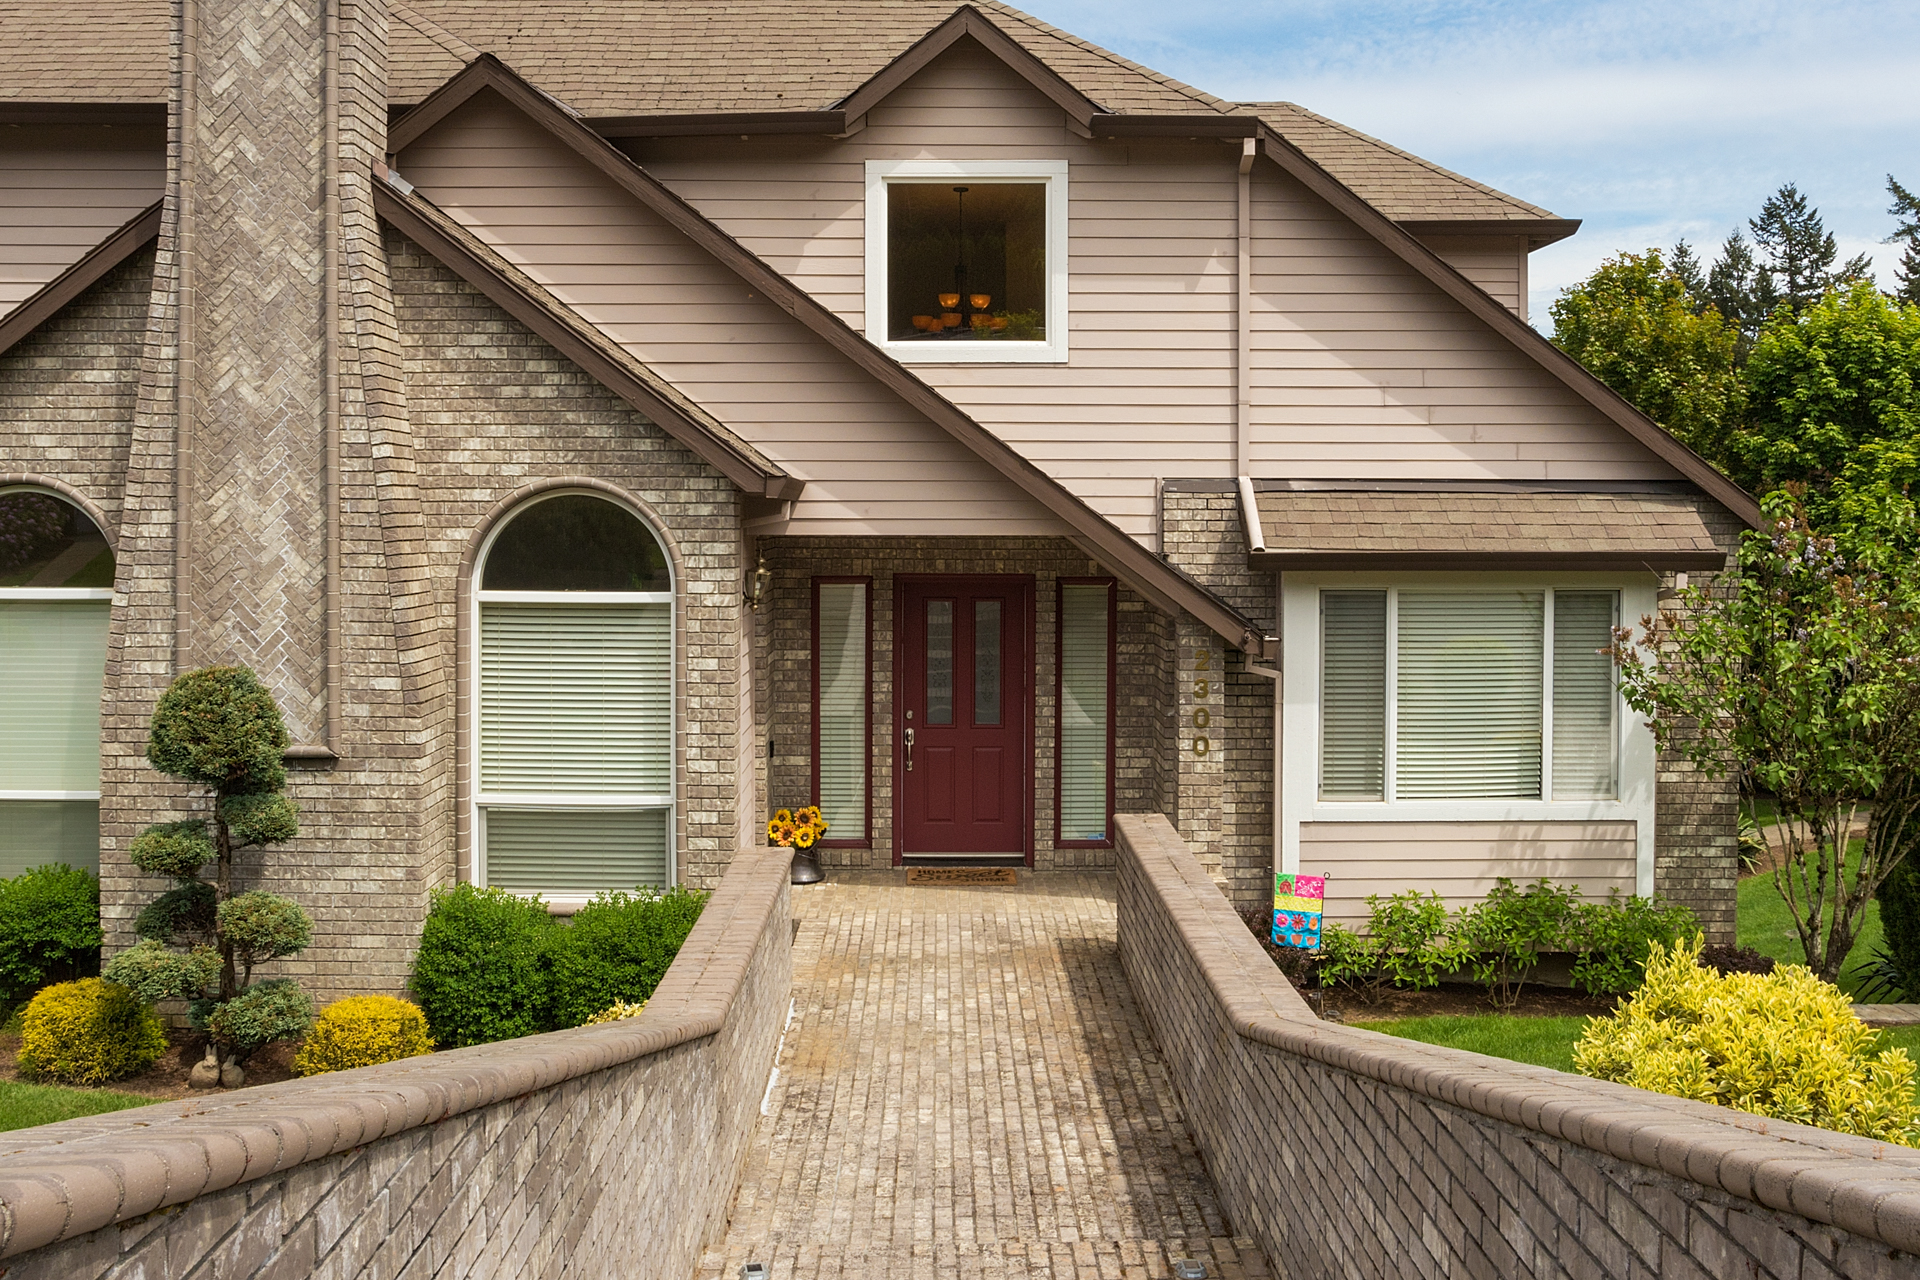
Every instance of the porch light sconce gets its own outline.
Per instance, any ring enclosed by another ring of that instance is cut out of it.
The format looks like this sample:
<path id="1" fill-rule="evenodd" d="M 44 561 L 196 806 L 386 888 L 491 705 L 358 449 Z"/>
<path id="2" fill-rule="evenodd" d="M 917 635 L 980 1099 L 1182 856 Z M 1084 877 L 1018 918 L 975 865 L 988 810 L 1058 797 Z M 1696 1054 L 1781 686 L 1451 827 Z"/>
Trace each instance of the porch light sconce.
<path id="1" fill-rule="evenodd" d="M 774 576 L 761 555 L 758 559 L 757 567 L 751 576 L 749 588 L 744 594 L 751 610 L 756 612 Z"/>

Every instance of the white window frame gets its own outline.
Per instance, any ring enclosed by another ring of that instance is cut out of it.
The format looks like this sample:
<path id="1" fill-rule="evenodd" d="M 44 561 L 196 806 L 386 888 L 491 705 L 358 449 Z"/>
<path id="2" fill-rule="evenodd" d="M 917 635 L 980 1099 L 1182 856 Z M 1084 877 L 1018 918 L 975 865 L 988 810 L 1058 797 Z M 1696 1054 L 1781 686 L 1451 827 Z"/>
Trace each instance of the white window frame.
<path id="1" fill-rule="evenodd" d="M 513 521 L 539 502 L 567 496 L 588 496 L 613 503 L 640 521 L 664 551 L 668 543 L 662 531 L 638 509 L 605 490 L 571 487 L 539 494 L 516 506 L 490 530 L 474 561 L 469 628 L 471 643 L 469 694 L 469 739 L 472 761 L 469 813 L 474 884 L 486 887 L 486 813 L 489 809 L 556 810 L 587 809 L 635 812 L 664 809 L 666 813 L 666 886 L 678 884 L 677 817 L 679 694 L 677 583 L 671 555 L 665 556 L 670 589 L 664 592 L 486 591 L 480 587 L 494 542 Z M 669 789 L 665 794 L 521 793 L 483 793 L 482 650 L 481 607 L 485 603 L 564 604 L 664 604 L 668 605 L 669 735 Z M 594 895 L 573 890 L 535 891 L 555 914 L 569 914 L 588 904 Z"/>
<path id="2" fill-rule="evenodd" d="M 865 235 L 866 331 L 869 340 L 895 358 L 905 363 L 1064 363 L 1069 357 L 1068 162 L 1063 160 L 1007 161 L 916 160 L 886 161 L 866 161 Z M 961 179 L 971 184 L 1043 182 L 1046 187 L 1046 245 L 1047 261 L 1046 340 L 1041 342 L 892 342 L 888 335 L 888 251 L 887 186 L 894 181 L 930 183 Z"/>
<path id="3" fill-rule="evenodd" d="M 1649 897 L 1653 893 L 1656 749 L 1645 719 L 1620 700 L 1616 704 L 1616 796 L 1610 799 L 1551 799 L 1551 630 L 1545 634 L 1542 799 L 1397 800 L 1391 791 L 1396 665 L 1391 658 L 1397 622 L 1391 594 L 1388 608 L 1387 791 L 1385 800 L 1329 800 L 1320 798 L 1321 592 L 1332 590 L 1610 590 L 1619 592 L 1619 617 L 1623 622 L 1657 611 L 1658 580 L 1650 573 L 1346 573 L 1301 571 L 1284 574 L 1280 590 L 1285 660 L 1274 728 L 1281 747 L 1278 771 L 1278 872 L 1299 872 L 1301 824 L 1313 822 L 1462 822 L 1631 821 L 1636 824 L 1636 894 Z"/>
<path id="4" fill-rule="evenodd" d="M 113 603 L 114 595 L 112 589 L 32 587 L 0 587 L 0 601 L 80 601 Z M 98 789 L 86 791 L 19 790 L 0 789 L 0 801 L 100 801 L 101 793 Z M 78 508 L 72 499 L 54 489 L 34 484 L 0 485 L 0 496 L 15 493 L 38 493 L 54 498 L 68 506 Z M 90 522 L 93 518 L 82 509 Z"/>

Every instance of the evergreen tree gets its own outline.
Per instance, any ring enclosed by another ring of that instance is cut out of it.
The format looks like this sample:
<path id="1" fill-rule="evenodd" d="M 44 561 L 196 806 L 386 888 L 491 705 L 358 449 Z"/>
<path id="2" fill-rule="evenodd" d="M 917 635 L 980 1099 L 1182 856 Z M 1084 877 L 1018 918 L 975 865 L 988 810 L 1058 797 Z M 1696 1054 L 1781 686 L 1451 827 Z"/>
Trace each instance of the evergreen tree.
<path id="1" fill-rule="evenodd" d="M 1899 285 L 1894 296 L 1907 303 L 1920 305 L 1920 198 L 1900 184 L 1889 174 L 1887 178 L 1888 190 L 1894 201 L 1887 212 L 1902 220 L 1884 243 L 1905 245 L 1904 251 L 1895 272 Z"/>
<path id="2" fill-rule="evenodd" d="M 1742 360 L 1753 343 L 1772 308 L 1770 281 L 1759 267 L 1744 236 L 1737 229 L 1729 237 L 1708 274 L 1705 295 L 1710 303 L 1737 332 L 1737 354 Z"/>
<path id="3" fill-rule="evenodd" d="M 1670 271 L 1683 288 L 1693 309 L 1698 314 L 1711 305 L 1705 269 L 1689 243 L 1683 238 L 1675 244 L 1670 255 Z"/>
<path id="4" fill-rule="evenodd" d="M 1783 302 L 1798 313 L 1817 302 L 1831 290 L 1871 276 L 1871 263 L 1866 255 L 1858 255 L 1834 270 L 1838 252 L 1835 236 L 1827 230 L 1817 208 L 1811 206 L 1793 183 L 1787 183 L 1765 202 L 1760 215 L 1747 223 L 1763 259 L 1761 268 L 1766 284 L 1762 300 L 1768 303 L 1767 312 Z"/>

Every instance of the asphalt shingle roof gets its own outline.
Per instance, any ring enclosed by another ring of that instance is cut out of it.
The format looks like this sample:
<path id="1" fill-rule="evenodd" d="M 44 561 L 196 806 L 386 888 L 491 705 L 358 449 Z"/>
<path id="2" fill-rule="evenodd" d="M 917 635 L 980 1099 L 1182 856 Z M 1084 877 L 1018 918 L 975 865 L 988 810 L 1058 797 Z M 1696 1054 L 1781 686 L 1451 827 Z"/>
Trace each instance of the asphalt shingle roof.
<path id="1" fill-rule="evenodd" d="M 832 108 L 953 13 L 959 0 L 408 0 L 392 5 L 388 96 L 397 106 L 419 102 L 482 51 L 493 54 L 541 89 L 587 117 L 762 111 L 817 111 Z M 1217 98 L 1060 30 L 997 0 L 975 0 L 976 6 L 1013 39 L 1106 111 L 1122 114 L 1254 114 L 1391 218 L 1402 221 L 1527 220 L 1555 215 L 1289 103 L 1236 103 Z M 169 7 L 165 0 L 16 0 L 0 8 L 0 47 L 9 51 L 0 102 L 162 103 L 167 98 Z"/>

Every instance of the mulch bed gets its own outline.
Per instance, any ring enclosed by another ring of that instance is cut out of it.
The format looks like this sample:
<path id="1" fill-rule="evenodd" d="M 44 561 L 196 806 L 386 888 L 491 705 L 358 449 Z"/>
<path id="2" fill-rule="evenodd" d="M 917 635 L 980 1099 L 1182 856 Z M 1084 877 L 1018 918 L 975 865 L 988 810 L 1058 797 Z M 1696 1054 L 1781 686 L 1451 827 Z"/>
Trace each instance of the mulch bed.
<path id="1" fill-rule="evenodd" d="M 182 1028 L 169 1028 L 170 1049 L 147 1071 L 100 1087 L 108 1091 L 144 1095 L 161 1101 L 192 1096 L 217 1096 L 225 1090 L 193 1090 L 188 1083 L 189 1072 L 204 1056 L 208 1037 L 204 1033 Z M 294 1078 L 290 1063 L 299 1046 L 298 1040 L 272 1044 L 254 1053 L 246 1064 L 246 1085 L 277 1083 Z M 0 1034 L 0 1080 L 36 1083 L 21 1076 L 15 1064 L 21 1041 L 20 1034 Z"/>

